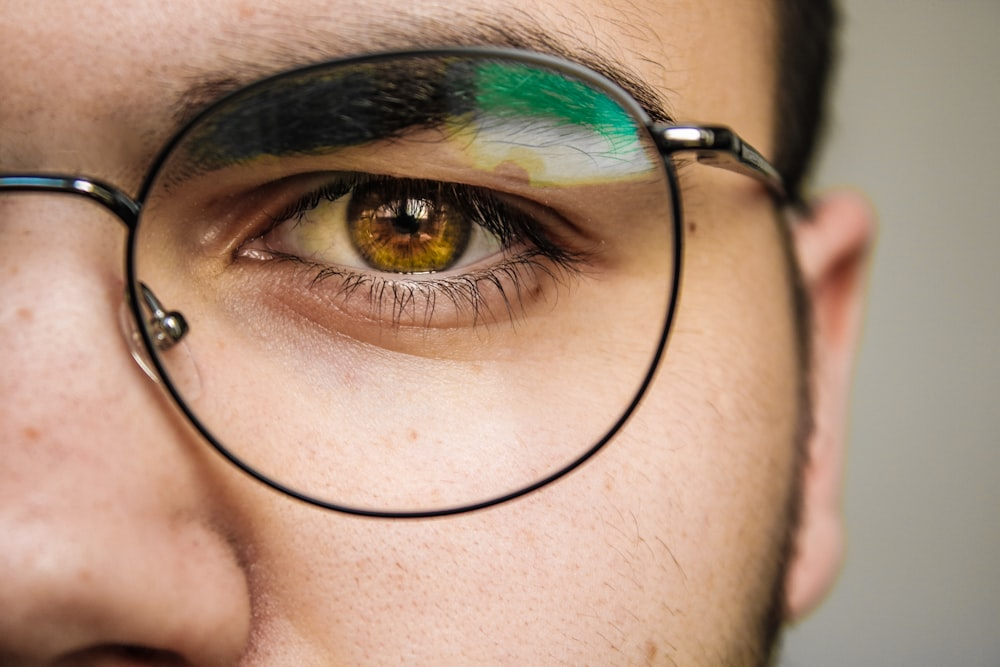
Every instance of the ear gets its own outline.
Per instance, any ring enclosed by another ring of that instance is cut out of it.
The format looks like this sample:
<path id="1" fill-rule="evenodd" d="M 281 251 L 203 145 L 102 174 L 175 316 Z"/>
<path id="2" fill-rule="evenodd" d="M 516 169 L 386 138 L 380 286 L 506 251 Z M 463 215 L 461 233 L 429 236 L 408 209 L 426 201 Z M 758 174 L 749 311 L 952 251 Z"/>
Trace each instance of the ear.
<path id="1" fill-rule="evenodd" d="M 808 218 L 793 225 L 794 245 L 807 295 L 811 300 L 813 312 L 811 384 L 813 405 L 813 431 L 809 440 L 803 481 L 801 515 L 786 581 L 786 621 L 793 622 L 811 611 L 823 598 L 834 583 L 842 561 L 845 541 L 841 502 L 841 490 L 851 377 L 862 316 L 869 250 L 874 232 L 874 216 L 868 202 L 859 193 L 837 192 L 826 196 L 816 203 Z"/>

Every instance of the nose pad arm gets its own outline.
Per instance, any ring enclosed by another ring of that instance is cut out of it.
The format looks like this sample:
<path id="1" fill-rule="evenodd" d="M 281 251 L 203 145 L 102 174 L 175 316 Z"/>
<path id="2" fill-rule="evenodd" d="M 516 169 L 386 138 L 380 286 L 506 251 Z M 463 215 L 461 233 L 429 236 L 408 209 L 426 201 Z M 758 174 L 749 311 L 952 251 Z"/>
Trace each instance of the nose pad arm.
<path id="1" fill-rule="evenodd" d="M 190 329 L 181 312 L 165 311 L 151 290 L 144 284 L 140 284 L 142 302 L 150 313 L 147 324 L 151 338 L 158 351 L 161 365 L 169 376 L 169 381 L 184 399 L 192 400 L 200 396 L 201 388 L 200 376 L 188 345 L 184 338 Z M 163 384 L 164 380 L 157 371 L 139 329 L 139 323 L 129 307 L 129 298 L 127 293 L 120 306 L 119 319 L 121 329 L 128 343 L 131 356 L 143 372 L 157 384 Z"/>
<path id="2" fill-rule="evenodd" d="M 183 315 L 175 310 L 167 312 L 149 287 L 143 283 L 140 283 L 142 301 L 151 313 L 148 324 L 153 334 L 153 339 L 158 350 L 168 350 L 176 344 L 187 334 L 189 327 Z"/>

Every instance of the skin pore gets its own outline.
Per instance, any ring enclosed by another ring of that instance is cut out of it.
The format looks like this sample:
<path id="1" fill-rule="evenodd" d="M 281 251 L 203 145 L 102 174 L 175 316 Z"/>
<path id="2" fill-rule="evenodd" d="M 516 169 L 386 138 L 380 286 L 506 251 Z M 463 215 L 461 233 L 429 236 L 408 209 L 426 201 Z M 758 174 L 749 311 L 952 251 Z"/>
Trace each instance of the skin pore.
<path id="1" fill-rule="evenodd" d="M 800 432 L 803 392 L 786 240 L 764 189 L 747 177 L 692 165 L 680 169 L 687 228 L 680 310 L 656 380 L 635 417 L 605 450 L 571 476 L 515 502 L 465 515 L 421 521 L 371 520 L 326 512 L 292 501 L 250 480 L 206 447 L 132 360 L 120 328 L 123 230 L 106 211 L 76 198 L 32 195 L 0 196 L 0 269 L 5 289 L 0 308 L 0 436 L 4 457 L 0 477 L 0 663 L 7 665 L 653 664 L 680 665 L 763 664 L 770 657 L 775 624 L 809 609 L 828 587 L 839 558 L 837 482 L 847 379 L 860 307 L 859 277 L 870 231 L 869 216 L 857 200 L 829 197 L 791 238 L 816 315 L 815 429 L 805 443 Z M 3 66 L 0 70 L 0 172 L 79 172 L 135 193 L 156 153 L 187 114 L 234 87 L 292 66 L 386 48 L 501 41 L 536 30 L 568 55 L 602 54 L 648 85 L 677 119 L 727 124 L 767 155 L 772 152 L 773 71 L 769 4 L 753 0 L 518 3 L 517 10 L 495 0 L 255 3 L 224 0 L 210 3 L 37 2 L 2 14 Z M 802 526 L 792 525 L 799 489 L 804 499 Z"/>

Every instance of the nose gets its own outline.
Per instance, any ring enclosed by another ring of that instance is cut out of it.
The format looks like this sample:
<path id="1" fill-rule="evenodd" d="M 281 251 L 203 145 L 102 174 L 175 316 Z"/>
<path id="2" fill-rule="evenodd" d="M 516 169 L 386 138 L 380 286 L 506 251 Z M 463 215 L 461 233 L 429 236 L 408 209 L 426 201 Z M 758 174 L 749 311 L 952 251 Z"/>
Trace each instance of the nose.
<path id="1" fill-rule="evenodd" d="M 0 383 L 0 665 L 103 664 L 233 665 L 239 661 L 249 635 L 250 607 L 245 572 L 224 518 L 223 502 L 212 491 L 211 477 L 222 464 L 207 456 L 156 387 L 132 361 L 117 320 L 122 297 L 121 265 L 126 233 L 112 215 L 83 199 L 56 195 L 16 194 L 0 196 L 0 359 L 4 360 Z"/>

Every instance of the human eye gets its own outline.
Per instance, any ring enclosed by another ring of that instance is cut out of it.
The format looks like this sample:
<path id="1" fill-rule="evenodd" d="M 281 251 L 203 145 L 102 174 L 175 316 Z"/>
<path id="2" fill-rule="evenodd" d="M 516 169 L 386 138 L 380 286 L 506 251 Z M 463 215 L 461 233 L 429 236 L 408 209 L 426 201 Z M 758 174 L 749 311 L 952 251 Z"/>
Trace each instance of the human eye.
<path id="1" fill-rule="evenodd" d="M 379 326 L 449 329 L 515 321 L 552 298 L 560 286 L 566 286 L 587 261 L 580 237 L 571 240 L 572 226 L 553 210 L 518 196 L 462 183 L 347 172 L 312 175 L 291 191 L 306 188 L 279 211 L 262 231 L 238 246 L 233 260 L 274 271 L 291 269 L 297 281 L 340 313 Z"/>

